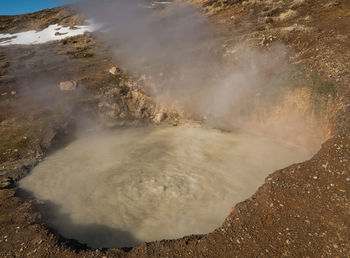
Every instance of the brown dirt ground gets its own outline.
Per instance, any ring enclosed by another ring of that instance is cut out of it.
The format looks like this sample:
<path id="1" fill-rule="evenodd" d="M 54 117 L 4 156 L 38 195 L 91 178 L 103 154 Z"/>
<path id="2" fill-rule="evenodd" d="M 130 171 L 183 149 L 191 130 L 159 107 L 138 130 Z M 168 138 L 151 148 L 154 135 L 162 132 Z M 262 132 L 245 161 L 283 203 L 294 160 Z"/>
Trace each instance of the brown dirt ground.
<path id="1" fill-rule="evenodd" d="M 323 1 L 285 1 L 281 2 L 265 1 L 222 1 L 227 3 L 215 9 L 208 7 L 206 12 L 223 32 L 229 44 L 237 38 L 252 45 L 268 48 L 271 42 L 283 42 L 289 45 L 294 52 L 291 63 L 303 62 L 310 72 L 316 72 L 339 83 L 338 97 L 330 123 L 331 136 L 313 158 L 300 164 L 294 164 L 271 174 L 253 196 L 235 206 L 221 226 L 213 232 L 205 235 L 194 235 L 175 240 L 167 240 L 143 244 L 133 248 L 101 250 L 93 250 L 73 240 L 64 239 L 43 224 L 39 211 L 40 201 L 24 198 L 20 190 L 13 183 L 27 173 L 31 165 L 18 163 L 18 160 L 30 159 L 30 164 L 35 163 L 37 150 L 41 156 L 50 145 L 57 131 L 57 125 L 64 125 L 69 119 L 70 110 L 61 109 L 48 119 L 40 112 L 42 106 L 30 108 L 30 115 L 20 116 L 21 112 L 8 109 L 11 98 L 18 98 L 22 96 L 1 96 L 1 145 L 22 146 L 23 152 L 19 149 L 15 154 L 6 154 L 1 163 L 0 171 L 3 178 L 14 173 L 15 177 L 2 182 L 0 193 L 0 257 L 31 257 L 122 257 L 126 256 L 135 257 L 202 257 L 265 256 L 346 257 L 350 256 L 350 104 L 350 44 L 346 44 L 350 38 L 350 2 L 345 0 L 333 2 Z M 6 71 L 10 60 L 4 60 L 5 55 L 0 53 L 2 63 L 1 70 L 1 91 L 21 90 Z M 92 71 L 96 66 L 85 61 L 85 57 L 70 58 L 69 63 L 79 59 L 77 70 L 85 71 L 79 79 L 84 78 L 90 73 L 100 73 L 112 63 L 102 58 L 96 61 L 105 65 L 99 71 Z M 23 134 L 19 130 L 30 131 L 27 127 L 39 126 L 43 130 L 36 130 L 29 143 L 23 142 Z M 285 20 L 275 18 L 290 9 L 295 10 L 298 14 Z M 89 96 L 69 103 L 84 102 Z M 13 133 L 14 124 L 20 127 L 17 133 Z M 194 1 L 202 7 L 203 1 Z M 96 80 L 92 85 L 98 85 L 101 81 Z M 72 48 L 76 43 L 69 44 L 67 48 Z M 71 51 L 63 46 L 60 50 Z M 75 49 L 72 53 L 80 52 Z"/>

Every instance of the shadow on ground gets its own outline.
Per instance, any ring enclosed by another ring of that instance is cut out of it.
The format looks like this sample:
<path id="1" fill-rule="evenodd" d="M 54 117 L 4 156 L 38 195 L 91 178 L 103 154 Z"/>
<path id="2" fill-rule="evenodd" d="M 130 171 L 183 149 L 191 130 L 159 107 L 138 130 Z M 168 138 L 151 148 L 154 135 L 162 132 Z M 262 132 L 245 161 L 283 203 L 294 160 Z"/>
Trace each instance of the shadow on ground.
<path id="1" fill-rule="evenodd" d="M 99 224 L 87 224 L 74 222 L 69 215 L 61 212 L 61 206 L 49 201 L 45 201 L 45 202 L 35 206 L 35 208 L 42 216 L 42 222 L 52 231 L 69 240 L 66 244 L 74 249 L 78 249 L 103 248 L 121 248 L 126 251 L 131 250 L 131 247 L 141 244 L 141 242 L 128 232 L 117 228 L 114 228 Z M 19 188 L 16 194 L 27 199 L 34 199 L 32 193 Z M 79 247 L 77 241 L 82 245 Z"/>

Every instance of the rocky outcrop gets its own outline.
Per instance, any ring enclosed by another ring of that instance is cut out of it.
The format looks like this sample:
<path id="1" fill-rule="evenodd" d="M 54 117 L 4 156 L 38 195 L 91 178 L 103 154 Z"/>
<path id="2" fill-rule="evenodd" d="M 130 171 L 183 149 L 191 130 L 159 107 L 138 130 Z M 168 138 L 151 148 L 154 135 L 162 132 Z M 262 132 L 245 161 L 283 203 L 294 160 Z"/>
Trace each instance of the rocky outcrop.
<path id="1" fill-rule="evenodd" d="M 112 119 L 145 119 L 150 118 L 155 111 L 155 105 L 150 98 L 141 92 L 128 89 L 123 91 L 123 89 L 119 88 L 115 88 L 105 93 L 98 105 L 99 109 L 104 113 L 107 118 Z"/>

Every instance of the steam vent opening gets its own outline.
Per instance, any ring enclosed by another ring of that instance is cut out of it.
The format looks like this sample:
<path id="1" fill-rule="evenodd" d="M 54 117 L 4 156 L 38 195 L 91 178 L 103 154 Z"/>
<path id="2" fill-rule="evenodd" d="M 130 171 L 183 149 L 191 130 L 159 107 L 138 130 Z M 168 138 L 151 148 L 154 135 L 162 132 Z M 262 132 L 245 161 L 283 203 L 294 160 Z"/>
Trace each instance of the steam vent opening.
<path id="1" fill-rule="evenodd" d="M 186 126 L 168 127 L 154 126 L 85 133 L 69 144 L 48 156 L 25 178 L 20 183 L 22 188 L 34 194 L 35 197 L 48 203 L 51 208 L 47 216 L 47 223 L 65 238 L 73 238 L 94 248 L 135 246 L 141 242 L 177 238 L 187 235 L 207 233 L 220 226 L 232 207 L 237 203 L 251 196 L 264 181 L 267 175 L 280 168 L 310 158 L 307 151 L 289 146 L 271 139 L 257 136 L 242 132 L 228 133 L 217 130 L 188 125 Z"/>

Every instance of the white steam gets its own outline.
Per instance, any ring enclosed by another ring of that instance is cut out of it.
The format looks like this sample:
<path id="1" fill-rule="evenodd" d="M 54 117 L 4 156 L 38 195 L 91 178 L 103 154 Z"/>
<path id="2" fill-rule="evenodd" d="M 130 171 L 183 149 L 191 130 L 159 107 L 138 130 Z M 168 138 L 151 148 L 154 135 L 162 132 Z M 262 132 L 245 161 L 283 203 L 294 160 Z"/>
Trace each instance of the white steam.
<path id="1" fill-rule="evenodd" d="M 207 124 L 228 129 L 234 129 L 240 126 L 259 134 L 264 134 L 271 132 L 282 140 L 292 143 L 296 137 L 304 136 L 297 144 L 314 151 L 318 148 L 322 138 L 322 133 L 314 134 L 315 130 L 321 131 L 319 126 L 303 126 L 310 118 L 311 113 L 307 103 L 294 103 L 299 106 L 304 105 L 301 110 L 285 106 L 286 96 L 294 93 L 288 78 L 291 68 L 287 63 L 288 51 L 283 45 L 276 45 L 268 51 L 261 51 L 249 48 L 242 44 L 228 50 L 223 47 L 223 40 L 219 40 L 220 28 L 214 26 L 201 14 L 197 8 L 179 1 L 168 4 L 163 8 L 155 9 L 144 8 L 144 4 L 152 1 L 135 0 L 101 1 L 88 0 L 81 1 L 80 8 L 88 17 L 104 25 L 104 31 L 98 35 L 109 44 L 112 50 L 117 63 L 126 67 L 129 71 L 136 72 L 146 78 L 145 89 L 160 106 L 170 109 L 175 109 L 181 114 L 185 114 L 189 117 L 198 117 L 205 120 Z M 278 109 L 284 110 L 279 117 L 269 114 Z M 293 121 L 280 118 L 293 115 Z M 290 128 L 286 134 L 286 127 Z"/>

